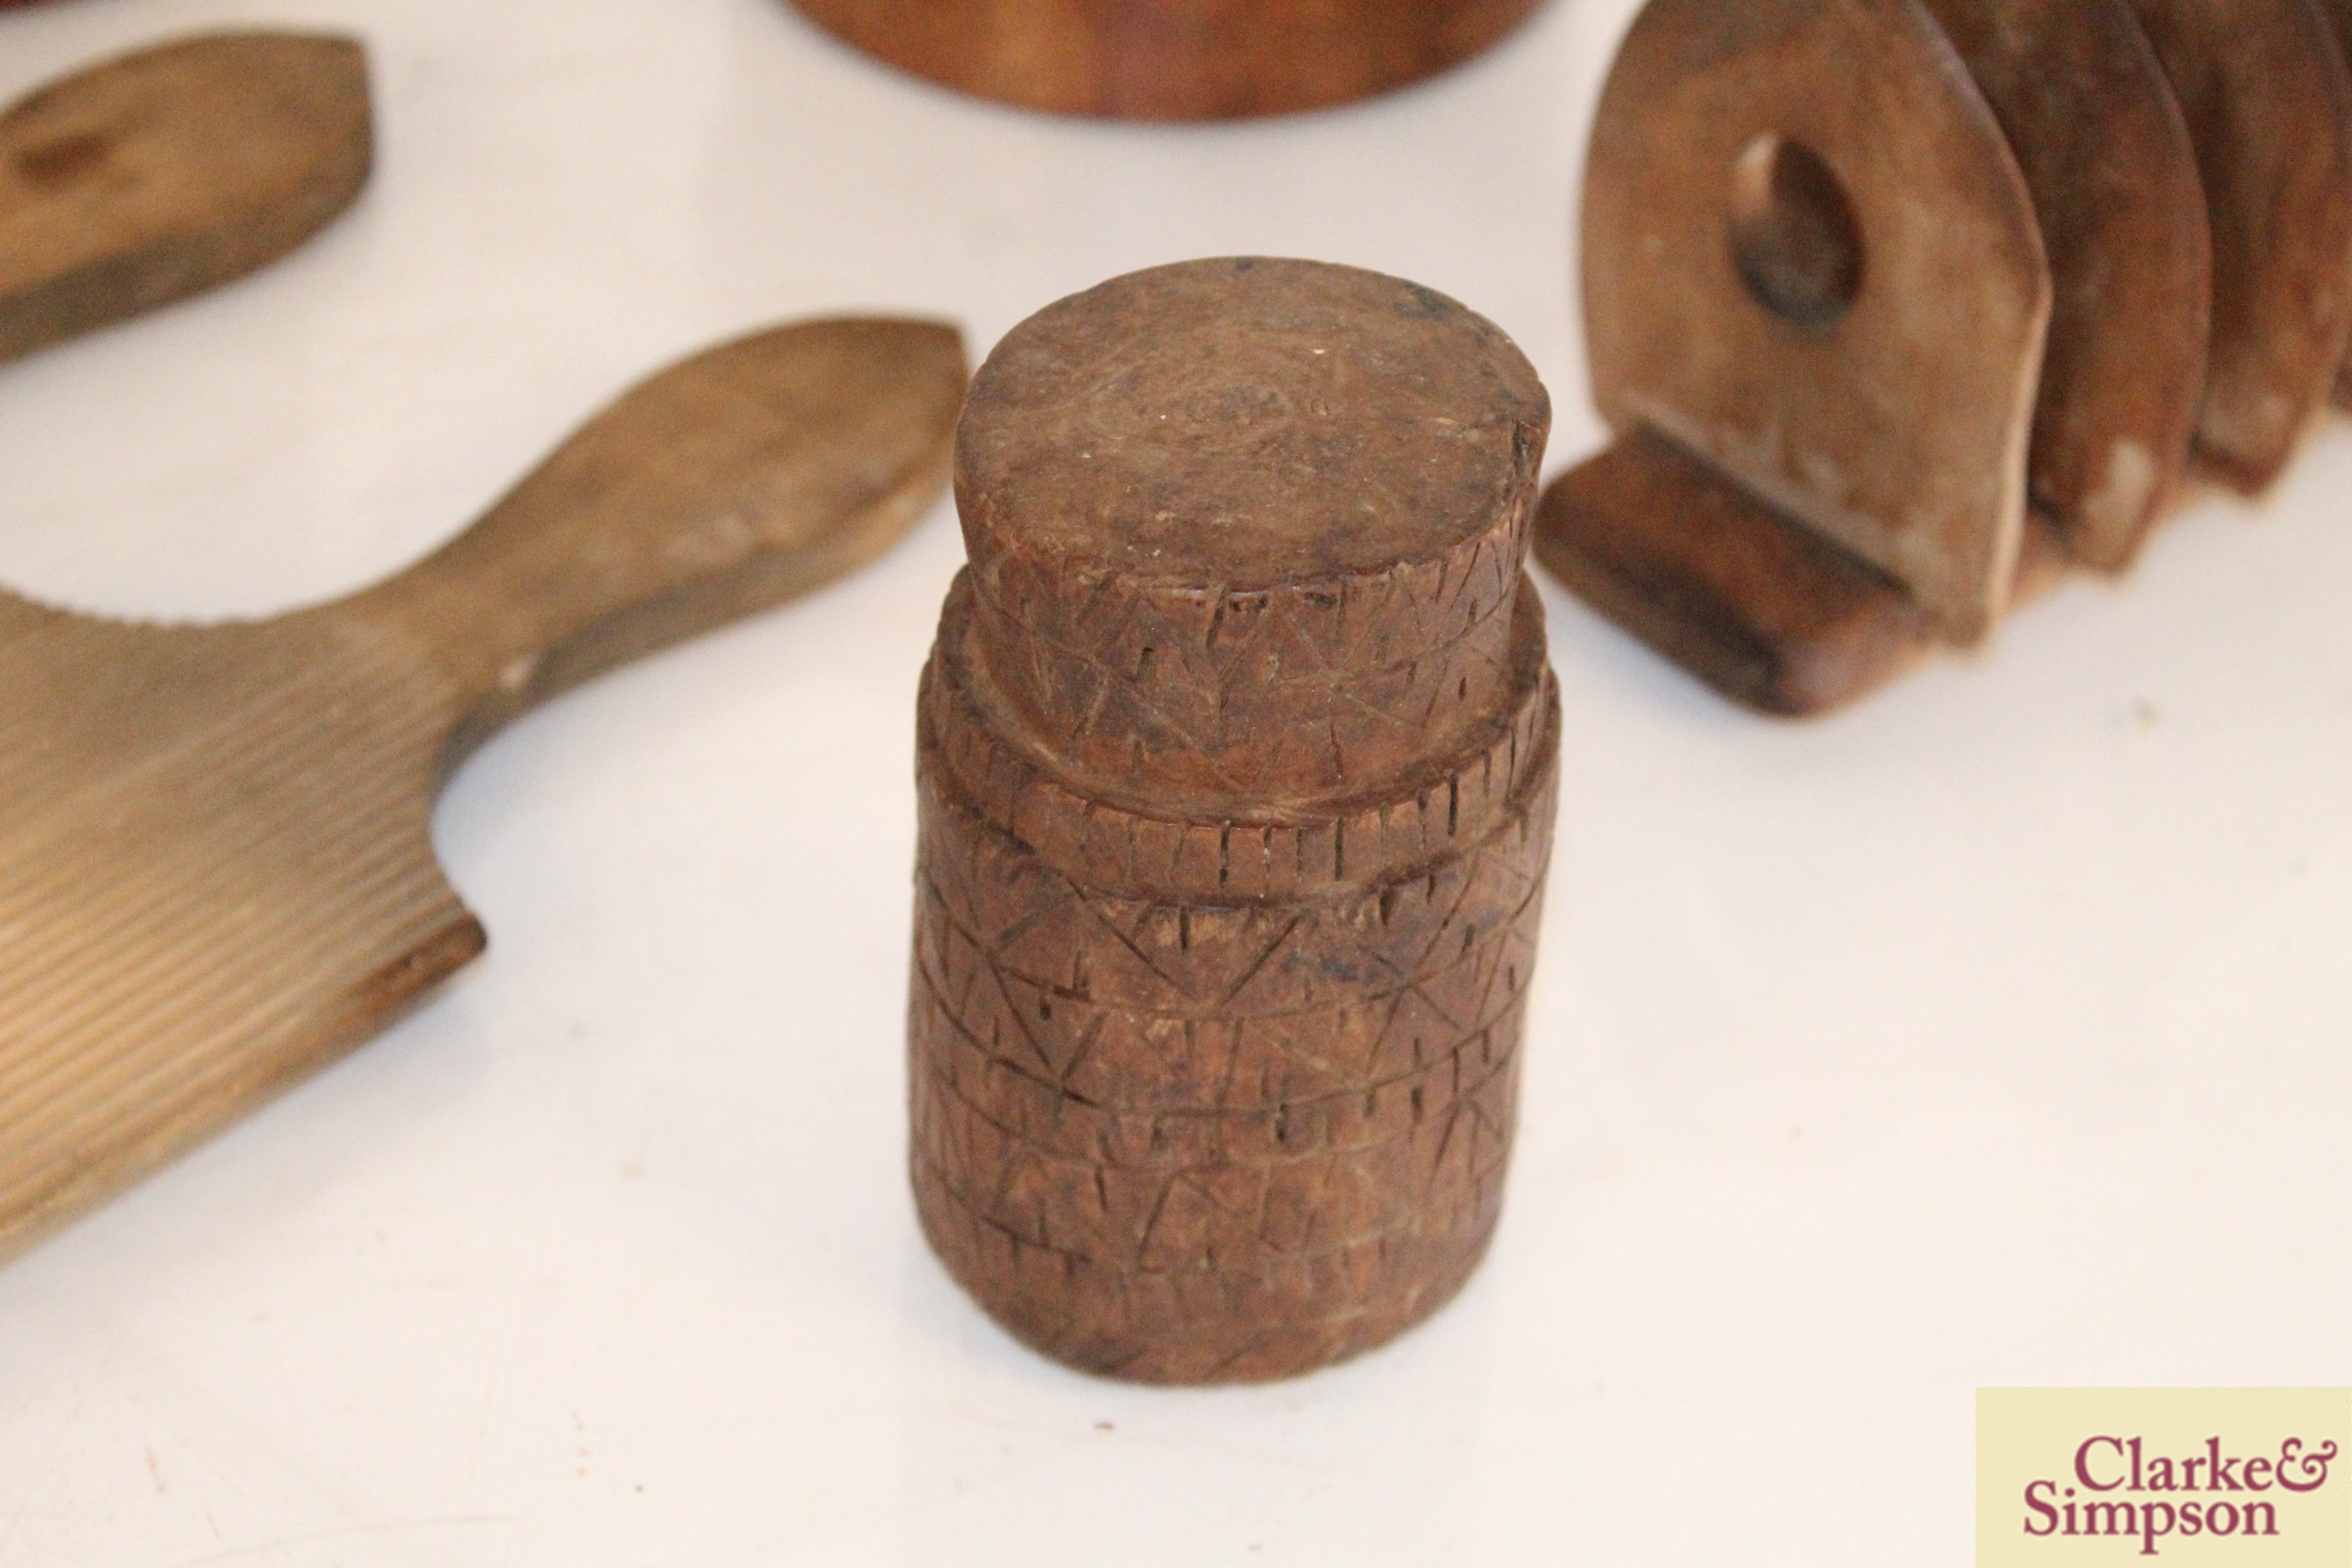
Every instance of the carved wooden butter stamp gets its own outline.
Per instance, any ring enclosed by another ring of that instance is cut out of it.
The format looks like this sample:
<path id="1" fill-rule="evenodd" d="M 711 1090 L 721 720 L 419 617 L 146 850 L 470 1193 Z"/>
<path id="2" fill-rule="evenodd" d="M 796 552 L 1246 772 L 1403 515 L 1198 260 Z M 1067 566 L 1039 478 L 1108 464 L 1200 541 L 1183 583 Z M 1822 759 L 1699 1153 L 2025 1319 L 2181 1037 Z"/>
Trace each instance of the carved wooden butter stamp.
<path id="1" fill-rule="evenodd" d="M 1121 278 L 1045 310 L 1005 338 L 976 380 L 958 437 L 956 490 L 971 561 L 950 595 L 919 703 L 920 847 L 910 1037 L 914 1184 L 925 1233 L 955 1278 L 1020 1339 L 1081 1369 L 1156 1383 L 1250 1381 L 1294 1375 L 1375 1346 L 1438 1309 L 1475 1268 L 1496 1219 L 1512 1135 L 1521 1027 L 1551 836 L 1559 718 L 1538 600 L 1522 572 L 1549 403 L 1531 367 L 1493 325 L 1430 290 L 1367 272 L 1300 261 L 1192 262 Z"/>

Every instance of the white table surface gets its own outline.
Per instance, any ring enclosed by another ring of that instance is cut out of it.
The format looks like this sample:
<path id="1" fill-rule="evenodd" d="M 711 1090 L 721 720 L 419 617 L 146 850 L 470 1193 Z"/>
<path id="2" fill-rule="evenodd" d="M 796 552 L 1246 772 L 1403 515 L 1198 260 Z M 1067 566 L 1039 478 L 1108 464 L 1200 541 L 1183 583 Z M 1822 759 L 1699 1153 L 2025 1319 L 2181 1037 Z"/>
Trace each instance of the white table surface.
<path id="1" fill-rule="evenodd" d="M 0 1274 L 0 1563 L 17 1564 L 1963 1564 L 1971 1560 L 1973 1389 L 1985 1384 L 2352 1384 L 2352 427 L 2335 422 L 2263 505 L 2209 499 L 2177 519 L 2124 584 L 2075 584 L 2016 619 L 1986 655 L 1942 660 L 1848 716 L 1794 729 L 1741 716 L 1546 585 L 1568 717 L 1560 847 L 1532 1018 L 1522 1142 L 1497 1250 L 1461 1302 L 1391 1350 L 1291 1386 L 1207 1393 L 1142 1391 L 1072 1375 L 1011 1344 L 950 1286 L 919 1240 L 902 1168 L 913 682 L 961 545 L 944 506 L 886 562 L 821 596 L 624 673 L 529 719 L 466 769 L 437 815 L 440 852 L 494 935 L 491 955 L 385 1038 Z M 451 533 L 622 384 L 707 342 L 792 316 L 874 307 L 956 318 L 978 352 L 1050 299 L 1143 264 L 1244 250 L 1346 260 L 1423 280 L 1495 318 L 1531 353 L 1559 402 L 1555 468 L 1597 447 L 1570 290 L 1571 197 L 1594 94 L 1631 0 L 1561 0 L 1499 53 L 1418 92 L 1290 122 L 1179 131 L 1055 121 L 959 100 L 851 57 L 771 0 L 73 0 L 0 18 L 0 98 L 111 50 L 201 26 L 266 20 L 355 28 L 373 45 L 383 161 L 362 206 L 294 258 L 220 294 L 0 370 L 0 582 L 86 608 L 164 617 L 270 613 L 366 584 Z"/>

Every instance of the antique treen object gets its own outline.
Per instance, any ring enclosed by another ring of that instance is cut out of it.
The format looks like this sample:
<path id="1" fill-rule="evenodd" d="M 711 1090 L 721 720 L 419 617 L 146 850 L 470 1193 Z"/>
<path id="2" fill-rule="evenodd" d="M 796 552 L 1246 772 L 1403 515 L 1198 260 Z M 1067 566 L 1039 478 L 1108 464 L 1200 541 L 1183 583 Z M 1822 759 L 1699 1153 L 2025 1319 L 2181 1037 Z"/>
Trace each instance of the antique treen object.
<path id="1" fill-rule="evenodd" d="M 836 37 L 908 72 L 967 93 L 1058 113 L 1154 121 L 1196 121 L 1267 115 L 1333 106 L 1399 88 L 1457 65 L 1498 41 L 1533 14 L 1542 0 L 792 0 L 803 14 Z"/>
<path id="2" fill-rule="evenodd" d="M 1495 327 L 1445 298 L 1392 278 L 1307 262 L 1224 258 L 1132 274 L 1050 307 L 1009 334 L 979 374 L 957 437 L 956 492 L 971 562 L 951 592 L 920 695 L 919 889 L 911 1027 L 912 1177 L 925 1233 L 954 1277 L 1014 1335 L 1080 1369 L 1155 1383 L 1259 1381 L 1299 1373 L 1377 1345 L 1439 1308 L 1475 1269 L 1496 1219 L 1513 1129 L 1521 1030 L 1551 834 L 1559 719 L 1538 598 L 1522 568 L 1549 403 L 1527 362 Z"/>
<path id="3" fill-rule="evenodd" d="M 1537 553 L 1586 599 L 1721 691 L 1769 712 L 1815 713 L 1857 698 L 1937 644 L 1971 645 L 2067 564 L 2121 570 L 2200 466 L 2248 489 L 2268 483 L 2326 397 L 2352 332 L 2352 78 L 2315 0 L 1653 0 L 1626 39 L 1596 120 L 1584 208 L 1584 289 L 1595 398 L 1619 440 L 1553 486 L 1539 514 Z"/>
<path id="4" fill-rule="evenodd" d="M 292 249 L 349 205 L 366 181 L 373 155 L 367 70 L 362 46 L 348 38 L 276 33 L 202 35 L 109 61 L 43 88 L 0 112 L 0 362 L 245 275 Z"/>
<path id="5" fill-rule="evenodd" d="M 2198 434 L 2200 451 L 2220 476 L 2242 491 L 2260 491 L 2276 478 L 2333 385 L 2352 334 L 2352 74 L 2318 0 L 2131 0 L 2177 96 L 2195 145 L 2211 219 L 2214 259 L 2212 364 Z"/>
<path id="6" fill-rule="evenodd" d="M 849 318 L 782 328 L 703 353 L 644 382 L 593 419 L 467 532 L 399 576 L 340 602 L 267 621 L 205 626 L 131 626 L 50 609 L 0 593 L 0 1255 L 22 1247 L 363 1040 L 484 948 L 484 934 L 437 868 L 427 820 L 436 790 L 472 748 L 532 705 L 631 658 L 827 583 L 887 548 L 940 491 L 965 374 L 953 330 L 919 321 Z"/>
<path id="7" fill-rule="evenodd" d="M 2347 61 L 2352 61 L 2352 0 L 2320 0 L 2321 7 Z M 2335 400 L 2341 406 L 2352 410 L 2352 353 L 2348 353 L 2347 360 L 2339 368 L 2335 388 Z"/>

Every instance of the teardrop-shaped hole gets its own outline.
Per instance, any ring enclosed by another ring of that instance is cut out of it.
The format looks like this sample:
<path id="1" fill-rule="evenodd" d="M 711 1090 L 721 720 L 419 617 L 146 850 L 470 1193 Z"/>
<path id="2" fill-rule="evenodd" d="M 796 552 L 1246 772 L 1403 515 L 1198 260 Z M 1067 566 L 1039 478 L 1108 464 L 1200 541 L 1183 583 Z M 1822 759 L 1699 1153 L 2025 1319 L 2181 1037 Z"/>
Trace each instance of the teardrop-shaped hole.
<path id="1" fill-rule="evenodd" d="M 1803 142 L 1768 132 L 1749 142 L 1735 163 L 1731 195 L 1731 244 L 1739 274 L 1751 294 L 1767 309 L 1799 328 L 1823 332 L 1838 325 L 1859 299 L 1864 278 L 1864 256 L 1859 223 L 1846 189 L 1824 159 Z"/>

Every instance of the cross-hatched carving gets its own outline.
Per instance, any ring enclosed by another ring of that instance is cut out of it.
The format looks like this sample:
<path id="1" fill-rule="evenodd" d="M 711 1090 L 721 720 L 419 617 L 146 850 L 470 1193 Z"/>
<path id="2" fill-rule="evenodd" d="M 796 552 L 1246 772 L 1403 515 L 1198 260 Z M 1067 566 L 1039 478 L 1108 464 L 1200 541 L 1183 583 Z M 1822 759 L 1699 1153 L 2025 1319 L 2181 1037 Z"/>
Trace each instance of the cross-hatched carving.
<path id="1" fill-rule="evenodd" d="M 1075 1365 L 1141 1380 L 1183 1382 L 1276 1375 L 1343 1357 L 1390 1337 L 1450 1297 L 1477 1263 L 1496 1218 L 1514 1118 L 1525 992 L 1531 978 L 1555 789 L 1556 698 L 1539 668 L 1529 704 L 1543 719 L 1531 765 L 1480 837 L 1383 878 L 1277 898 L 1153 898 L 1095 888 L 978 811 L 926 732 L 912 1033 L 913 1176 L 927 1234 L 950 1268 L 1014 1333 Z"/>
<path id="2" fill-rule="evenodd" d="M 1538 599 L 1522 569 L 1549 405 L 1538 379 L 1497 328 L 1425 288 L 1344 268 L 1242 257 L 1135 273 L 1048 308 L 1007 335 L 975 381 L 959 429 L 956 494 L 971 563 L 950 592 L 919 703 L 919 873 L 910 1025 L 913 1181 L 925 1233 L 953 1275 L 1013 1333 L 1073 1365 L 1138 1380 L 1188 1383 L 1292 1376 L 1379 1344 L 1436 1310 L 1476 1267 L 1499 1213 L 1555 796 L 1559 721 Z"/>
<path id="3" fill-rule="evenodd" d="M 1274 590 L 1184 589 L 1106 578 L 1076 588 L 1024 556 L 991 560 L 972 572 L 973 650 L 995 688 L 1074 773 L 1112 788 L 1192 789 L 1210 795 L 1331 795 L 1365 787 L 1407 757 L 1448 751 L 1493 710 L 1508 683 L 1512 635 L 1529 518 L 1520 511 L 1434 563 Z"/>

